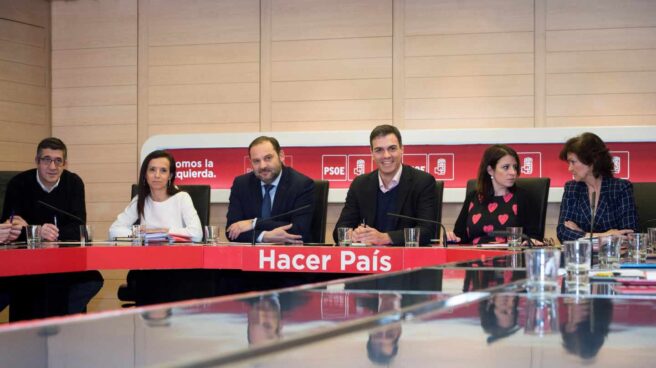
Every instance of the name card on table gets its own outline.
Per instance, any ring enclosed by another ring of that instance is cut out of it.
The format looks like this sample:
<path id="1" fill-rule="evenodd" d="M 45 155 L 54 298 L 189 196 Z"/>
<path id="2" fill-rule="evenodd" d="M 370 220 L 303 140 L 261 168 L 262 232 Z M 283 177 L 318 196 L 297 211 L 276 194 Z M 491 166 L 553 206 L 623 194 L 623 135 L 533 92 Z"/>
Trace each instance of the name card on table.
<path id="1" fill-rule="evenodd" d="M 371 273 L 403 270 L 403 249 L 397 248 L 356 248 L 334 247 L 269 246 L 243 248 L 243 270 L 264 271 L 311 272 L 360 273 Z"/>

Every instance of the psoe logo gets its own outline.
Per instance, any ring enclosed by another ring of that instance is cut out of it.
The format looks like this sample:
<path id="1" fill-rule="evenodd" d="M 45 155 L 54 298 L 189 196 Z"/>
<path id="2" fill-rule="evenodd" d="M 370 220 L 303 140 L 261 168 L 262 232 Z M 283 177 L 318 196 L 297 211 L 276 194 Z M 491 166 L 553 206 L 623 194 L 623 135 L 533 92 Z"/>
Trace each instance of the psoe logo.
<path id="1" fill-rule="evenodd" d="M 541 169 L 542 159 L 541 152 L 517 152 L 520 160 L 519 165 L 519 169 L 522 176 L 529 177 L 541 177 L 542 175 Z"/>
<path id="2" fill-rule="evenodd" d="M 455 153 L 437 153 L 435 154 L 428 154 L 428 172 L 433 175 L 436 179 L 441 180 L 454 180 L 454 165 Z"/>
<path id="3" fill-rule="evenodd" d="M 630 155 L 629 151 L 609 151 L 612 158 L 613 166 L 613 173 L 616 177 L 624 179 L 630 179 Z"/>
<path id="4" fill-rule="evenodd" d="M 322 155 L 322 180 L 335 181 L 347 181 L 347 155 Z"/>

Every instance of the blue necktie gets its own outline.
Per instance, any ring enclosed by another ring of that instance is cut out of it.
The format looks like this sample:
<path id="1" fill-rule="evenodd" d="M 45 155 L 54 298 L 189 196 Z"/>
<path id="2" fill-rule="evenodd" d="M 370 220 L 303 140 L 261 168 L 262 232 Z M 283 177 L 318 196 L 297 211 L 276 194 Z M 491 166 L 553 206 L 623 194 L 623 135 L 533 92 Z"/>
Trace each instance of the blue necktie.
<path id="1" fill-rule="evenodd" d="M 271 190 L 274 186 L 270 184 L 266 184 L 265 186 L 264 184 L 265 192 L 262 203 L 261 214 L 261 218 L 264 219 L 269 218 L 271 215 L 271 211 L 272 205 L 270 193 Z"/>

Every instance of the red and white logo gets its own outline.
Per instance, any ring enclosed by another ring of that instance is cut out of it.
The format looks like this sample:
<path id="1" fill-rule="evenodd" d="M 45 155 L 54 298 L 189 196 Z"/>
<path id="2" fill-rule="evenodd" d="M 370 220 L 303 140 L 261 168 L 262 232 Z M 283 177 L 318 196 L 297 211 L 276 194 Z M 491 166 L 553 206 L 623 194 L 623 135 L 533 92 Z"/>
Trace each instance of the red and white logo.
<path id="1" fill-rule="evenodd" d="M 427 154 L 403 154 L 403 163 L 410 166 L 422 171 L 427 172 Z"/>
<path id="2" fill-rule="evenodd" d="M 617 177 L 623 179 L 630 179 L 630 155 L 629 151 L 610 151 L 613 163 L 613 174 Z"/>
<path id="3" fill-rule="evenodd" d="M 355 154 L 353 155 L 348 155 L 348 180 L 353 181 L 356 177 L 373 171 L 372 160 L 371 155 L 359 155 Z"/>
<path id="4" fill-rule="evenodd" d="M 519 170 L 522 177 L 542 177 L 542 171 L 541 173 L 542 163 L 542 157 L 541 152 L 517 152 L 520 160 L 519 165 Z"/>
<path id="5" fill-rule="evenodd" d="M 322 155 L 322 180 L 335 181 L 347 181 L 347 155 Z"/>
<path id="6" fill-rule="evenodd" d="M 428 172 L 433 175 L 436 179 L 441 180 L 454 180 L 454 163 L 455 153 L 437 153 L 435 154 L 428 154 Z"/>

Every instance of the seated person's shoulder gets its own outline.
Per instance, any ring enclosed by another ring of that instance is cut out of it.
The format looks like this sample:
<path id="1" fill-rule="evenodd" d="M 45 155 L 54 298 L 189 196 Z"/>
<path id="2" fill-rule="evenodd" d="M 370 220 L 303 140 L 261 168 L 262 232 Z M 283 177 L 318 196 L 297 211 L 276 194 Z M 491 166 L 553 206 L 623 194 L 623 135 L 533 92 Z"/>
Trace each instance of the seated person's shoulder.
<path id="1" fill-rule="evenodd" d="M 301 172 L 294 169 L 290 167 L 286 167 L 286 172 L 290 174 L 294 180 L 301 182 L 305 185 L 307 185 L 310 183 L 314 183 L 314 180 L 308 176 Z"/>
<path id="2" fill-rule="evenodd" d="M 427 183 L 431 182 L 433 183 L 435 182 L 435 178 L 430 174 L 422 170 L 420 170 L 410 166 L 403 166 L 407 168 L 405 172 L 411 173 L 420 183 Z"/>
<path id="3" fill-rule="evenodd" d="M 81 177 L 77 174 L 73 172 L 67 170 L 63 170 L 65 171 L 62 174 L 62 178 L 67 177 L 69 181 L 70 180 L 78 183 L 82 183 L 83 185 L 83 181 Z"/>

